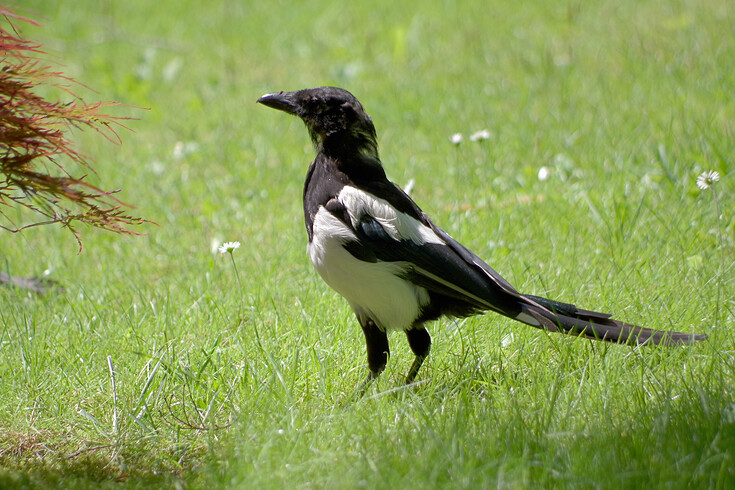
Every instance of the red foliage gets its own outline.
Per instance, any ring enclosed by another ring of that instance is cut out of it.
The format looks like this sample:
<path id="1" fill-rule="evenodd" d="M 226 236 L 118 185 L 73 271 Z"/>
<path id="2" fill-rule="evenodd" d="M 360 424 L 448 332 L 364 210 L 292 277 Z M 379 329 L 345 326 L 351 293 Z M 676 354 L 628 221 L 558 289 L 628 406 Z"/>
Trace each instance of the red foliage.
<path id="1" fill-rule="evenodd" d="M 0 224 L 0 228 L 14 233 L 38 225 L 58 223 L 73 232 L 81 250 L 81 238 L 74 225 L 81 222 L 118 233 L 135 234 L 125 226 L 142 224 L 145 220 L 127 215 L 121 208 L 124 204 L 112 195 L 119 191 L 104 191 L 84 180 L 86 176 L 74 177 L 63 168 L 62 161 L 67 160 L 93 171 L 87 157 L 75 150 L 67 135 L 71 128 L 93 129 L 114 142 L 121 142 L 113 126 L 122 127 L 121 118 L 102 113 L 102 110 L 119 104 L 112 102 L 86 103 L 68 88 L 71 79 L 41 64 L 37 56 L 42 53 L 40 46 L 23 39 L 10 19 L 38 24 L 0 7 L 0 15 L 9 25 L 10 31 L 0 24 L 0 54 L 2 61 L 0 68 L 0 205 L 21 206 L 43 216 L 42 221 L 16 226 L 0 206 L 0 218 L 9 225 Z M 34 90 L 42 85 L 55 87 L 65 91 L 74 100 L 68 103 L 50 102 L 37 95 Z M 56 176 L 49 173 L 49 167 L 56 170 Z"/>

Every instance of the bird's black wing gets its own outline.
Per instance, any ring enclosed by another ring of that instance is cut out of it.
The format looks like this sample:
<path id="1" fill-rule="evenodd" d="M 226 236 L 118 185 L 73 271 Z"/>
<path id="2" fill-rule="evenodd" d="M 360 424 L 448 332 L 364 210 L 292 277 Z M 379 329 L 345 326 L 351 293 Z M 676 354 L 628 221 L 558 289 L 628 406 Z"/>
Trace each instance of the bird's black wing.
<path id="1" fill-rule="evenodd" d="M 437 235 L 459 256 L 466 262 L 473 265 L 481 270 L 494 282 L 502 289 L 511 294 L 517 295 L 519 294 L 512 285 L 486 263 L 465 247 L 460 243 L 453 239 L 450 235 L 430 221 L 429 217 L 425 217 L 426 222 Z"/>
<path id="2" fill-rule="evenodd" d="M 399 211 L 407 214 L 431 229 L 434 233 L 442 239 L 449 248 L 467 264 L 484 272 L 486 276 L 500 288 L 511 294 L 519 295 L 512 285 L 487 264 L 461 244 L 455 240 L 447 233 L 433 223 L 430 219 L 408 195 L 398 186 L 387 180 L 370 183 L 365 190 L 372 191 L 376 195 L 382 196 Z"/>
<path id="3" fill-rule="evenodd" d="M 500 275 L 437 227 L 419 209 L 407 195 L 395 187 L 396 191 L 386 200 L 397 213 L 397 217 L 382 216 L 366 211 L 356 216 L 354 210 L 350 211 L 337 199 L 330 201 L 325 207 L 353 230 L 356 239 L 347 241 L 342 245 L 355 257 L 364 261 L 396 262 L 402 265 L 401 274 L 405 279 L 428 290 L 463 303 L 467 313 L 490 309 L 514 318 L 521 310 L 518 302 L 521 297 Z M 418 233 L 397 235 L 396 230 L 415 230 L 420 228 L 424 234 L 424 239 L 417 239 Z M 391 225 L 391 233 L 385 228 Z"/>

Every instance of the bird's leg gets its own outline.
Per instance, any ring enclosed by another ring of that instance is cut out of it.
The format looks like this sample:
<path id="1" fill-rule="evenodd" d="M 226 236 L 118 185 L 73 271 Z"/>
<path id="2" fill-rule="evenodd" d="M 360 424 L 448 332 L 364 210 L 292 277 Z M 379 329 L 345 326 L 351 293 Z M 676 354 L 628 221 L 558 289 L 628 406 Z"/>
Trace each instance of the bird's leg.
<path id="1" fill-rule="evenodd" d="M 390 352 L 386 331 L 381 330 L 373 321 L 369 319 L 361 324 L 366 341 L 368 366 L 370 370 L 367 378 L 360 387 L 358 391 L 361 393 L 376 379 L 385 368 Z"/>
<path id="2" fill-rule="evenodd" d="M 353 397 L 353 401 L 360 399 L 365 393 L 367 389 L 378 376 L 378 374 L 376 374 L 371 371 L 366 378 L 361 384 L 357 390 L 355 395 Z"/>
<path id="3" fill-rule="evenodd" d="M 410 384 L 415 378 L 423 362 L 429 356 L 431 345 L 431 338 L 428 332 L 425 328 L 414 328 L 416 329 L 407 330 L 406 333 L 410 348 L 416 357 L 412 365 L 406 378 L 406 384 Z"/>

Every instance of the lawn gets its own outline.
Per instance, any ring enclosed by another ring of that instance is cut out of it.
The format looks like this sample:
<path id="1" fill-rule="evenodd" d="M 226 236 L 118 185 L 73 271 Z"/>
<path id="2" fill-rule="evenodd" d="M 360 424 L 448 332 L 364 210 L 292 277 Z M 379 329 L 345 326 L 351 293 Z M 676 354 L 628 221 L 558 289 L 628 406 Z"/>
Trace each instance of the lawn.
<path id="1" fill-rule="evenodd" d="M 25 36 L 43 43 L 48 58 L 86 86 L 74 89 L 88 101 L 118 100 L 114 115 L 130 117 L 118 146 L 91 132 L 74 132 L 79 148 L 96 161 L 91 181 L 105 188 L 118 188 L 131 213 L 155 222 L 134 229 L 143 236 L 123 236 L 82 226 L 83 252 L 67 230 L 41 226 L 16 234 L 0 231 L 0 269 L 16 276 L 46 275 L 64 287 L 42 295 L 0 287 L 0 487 L 374 488 L 467 487 L 733 488 L 735 484 L 735 207 L 735 8 L 723 0 L 547 2 L 314 2 L 75 1 L 22 0 L 20 12 L 41 22 L 43 27 L 22 26 Z M 412 196 L 435 222 L 489 263 L 521 291 L 576 303 L 643 326 L 709 334 L 707 342 L 683 348 L 630 348 L 549 334 L 494 315 L 432 323 L 433 349 L 414 387 L 401 385 L 413 357 L 403 335 L 391 335 L 392 356 L 386 371 L 362 399 L 354 396 L 367 371 L 363 335 L 346 302 L 324 285 L 308 263 L 301 199 L 303 178 L 314 153 L 302 122 L 254 103 L 262 93 L 334 84 L 355 93 L 375 121 L 387 175 L 401 186 L 413 185 Z M 707 169 L 720 172 L 714 189 L 699 190 L 696 177 Z M 219 243 L 237 240 L 243 245 L 231 255 L 216 252 Z M 469 140 L 479 130 L 488 130 L 488 139 Z M 13 220 L 28 217 L 3 208 Z"/>

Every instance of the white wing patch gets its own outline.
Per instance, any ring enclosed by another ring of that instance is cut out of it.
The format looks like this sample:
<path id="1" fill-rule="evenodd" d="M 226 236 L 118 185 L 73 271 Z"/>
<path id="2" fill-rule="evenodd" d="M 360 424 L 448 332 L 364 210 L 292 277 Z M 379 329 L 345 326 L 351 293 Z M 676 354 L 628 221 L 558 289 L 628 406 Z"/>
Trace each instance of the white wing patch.
<path id="1" fill-rule="evenodd" d="M 395 209 L 385 200 L 351 186 L 344 186 L 337 198 L 347 209 L 353 227 L 356 227 L 363 215 L 367 214 L 373 217 L 383 228 L 389 236 L 398 241 L 405 240 L 410 240 L 417 244 L 433 243 L 443 245 L 447 245 L 433 230 L 412 217 Z"/>

